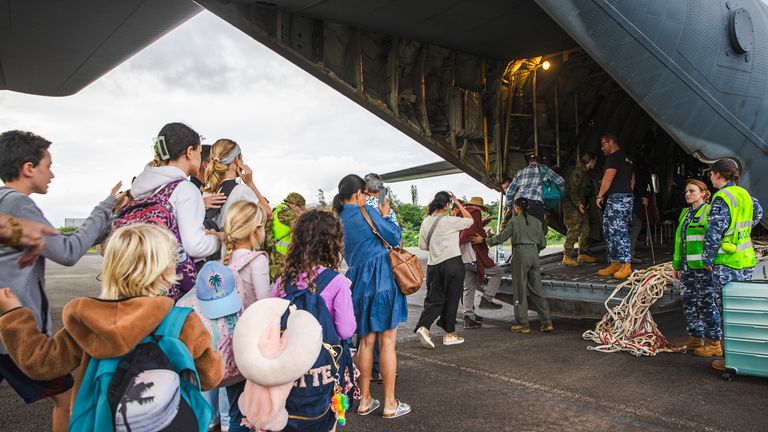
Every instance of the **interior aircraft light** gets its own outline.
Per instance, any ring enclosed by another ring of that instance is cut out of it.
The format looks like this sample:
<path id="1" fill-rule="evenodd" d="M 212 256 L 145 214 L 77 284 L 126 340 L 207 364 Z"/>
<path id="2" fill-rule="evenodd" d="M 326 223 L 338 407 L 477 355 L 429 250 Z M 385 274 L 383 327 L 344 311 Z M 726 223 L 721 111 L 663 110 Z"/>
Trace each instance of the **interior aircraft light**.
<path id="1" fill-rule="evenodd" d="M 544 61 L 541 65 L 542 69 L 546 71 L 550 69 L 551 63 L 548 61 Z"/>

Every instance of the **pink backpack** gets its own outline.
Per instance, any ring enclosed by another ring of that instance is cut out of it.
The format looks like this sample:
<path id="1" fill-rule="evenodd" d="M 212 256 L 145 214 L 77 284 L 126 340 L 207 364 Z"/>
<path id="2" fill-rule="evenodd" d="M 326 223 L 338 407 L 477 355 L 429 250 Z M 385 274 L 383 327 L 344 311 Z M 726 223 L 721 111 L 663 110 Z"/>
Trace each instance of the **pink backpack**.
<path id="1" fill-rule="evenodd" d="M 211 335 L 213 345 L 222 355 L 224 366 L 224 375 L 218 387 L 225 387 L 236 383 L 244 379 L 236 366 L 233 350 L 232 338 L 235 326 L 243 311 L 255 301 L 255 295 L 244 292 L 243 284 L 239 271 L 260 255 L 267 255 L 262 251 L 251 251 L 243 255 L 228 266 L 235 276 L 236 289 L 241 298 L 242 308 L 238 313 L 211 320 L 202 313 L 199 307 L 196 290 L 194 287 L 177 302 L 176 306 L 193 308 Z"/>

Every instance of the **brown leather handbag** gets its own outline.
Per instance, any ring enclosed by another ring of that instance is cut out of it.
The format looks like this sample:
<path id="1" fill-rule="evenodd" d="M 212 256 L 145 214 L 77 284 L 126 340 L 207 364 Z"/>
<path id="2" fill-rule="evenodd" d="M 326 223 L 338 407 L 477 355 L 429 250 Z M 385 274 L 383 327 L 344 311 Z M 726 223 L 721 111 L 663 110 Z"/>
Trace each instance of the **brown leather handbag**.
<path id="1" fill-rule="evenodd" d="M 416 256 L 400 246 L 392 246 L 381 236 L 364 207 L 360 207 L 362 215 L 371 228 L 373 232 L 381 241 L 389 253 L 389 258 L 394 278 L 402 294 L 407 296 L 417 292 L 421 286 L 424 276 L 423 270 L 421 264 Z"/>

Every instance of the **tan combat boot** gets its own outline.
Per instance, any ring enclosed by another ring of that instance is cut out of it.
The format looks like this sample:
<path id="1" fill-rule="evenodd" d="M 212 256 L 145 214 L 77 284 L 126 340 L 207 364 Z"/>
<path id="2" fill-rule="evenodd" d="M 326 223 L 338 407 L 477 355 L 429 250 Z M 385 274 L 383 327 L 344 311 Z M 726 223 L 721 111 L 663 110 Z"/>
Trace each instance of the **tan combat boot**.
<path id="1" fill-rule="evenodd" d="M 593 257 L 589 255 L 584 253 L 580 253 L 577 258 L 577 261 L 581 263 L 587 263 L 591 264 L 596 263 L 596 259 Z"/>
<path id="2" fill-rule="evenodd" d="M 613 275 L 613 277 L 617 279 L 626 279 L 632 272 L 631 265 L 627 263 L 622 263 L 621 265 L 620 263 L 620 268 Z"/>
<path id="3" fill-rule="evenodd" d="M 713 369 L 725 372 L 726 370 L 725 366 L 724 365 L 724 361 L 720 359 L 716 360 L 714 360 L 711 365 Z"/>
<path id="4" fill-rule="evenodd" d="M 686 340 L 673 345 L 679 349 L 683 349 L 692 350 L 703 347 L 705 344 L 703 338 L 694 337 L 690 336 Z"/>
<path id="5" fill-rule="evenodd" d="M 720 340 L 710 340 L 705 346 L 695 349 L 693 352 L 694 355 L 704 357 L 723 356 L 722 346 Z"/>
<path id="6" fill-rule="evenodd" d="M 562 262 L 562 265 L 567 266 L 579 266 L 579 262 L 570 256 L 564 254 Z"/>
<path id="7" fill-rule="evenodd" d="M 618 262 L 611 262 L 609 266 L 602 269 L 598 270 L 597 274 L 600 276 L 607 276 L 612 275 L 617 272 L 620 268 L 621 264 Z"/>

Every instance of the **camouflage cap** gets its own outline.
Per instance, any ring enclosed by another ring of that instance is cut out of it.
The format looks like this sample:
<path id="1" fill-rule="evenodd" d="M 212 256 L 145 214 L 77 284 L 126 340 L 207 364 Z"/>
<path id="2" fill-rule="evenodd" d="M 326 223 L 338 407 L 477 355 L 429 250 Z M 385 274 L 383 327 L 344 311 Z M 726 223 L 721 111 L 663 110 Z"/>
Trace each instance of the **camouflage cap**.
<path id="1" fill-rule="evenodd" d="M 300 194 L 296 192 L 290 192 L 284 200 L 285 203 L 292 204 L 302 207 L 305 207 L 306 203 L 306 201 L 304 197 Z"/>

